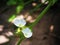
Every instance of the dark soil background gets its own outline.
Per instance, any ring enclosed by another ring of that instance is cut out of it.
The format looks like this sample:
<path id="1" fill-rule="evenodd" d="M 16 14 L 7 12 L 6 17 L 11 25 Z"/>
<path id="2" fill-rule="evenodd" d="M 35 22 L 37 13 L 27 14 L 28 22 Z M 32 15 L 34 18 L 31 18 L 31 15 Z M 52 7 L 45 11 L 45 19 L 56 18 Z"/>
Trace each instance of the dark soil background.
<path id="1" fill-rule="evenodd" d="M 46 15 L 43 16 L 43 18 L 38 22 L 38 24 L 33 28 L 33 36 L 30 39 L 26 39 L 22 41 L 21 45 L 60 45 L 60 4 L 59 1 L 55 5 L 51 7 L 50 10 L 46 13 Z M 6 35 L 4 34 L 5 32 L 11 31 L 11 32 L 14 32 L 15 30 L 14 28 L 15 26 L 13 26 L 13 24 L 10 25 L 10 23 L 7 22 L 7 20 L 9 18 L 9 16 L 11 16 L 11 14 L 13 14 L 15 12 L 15 6 L 7 6 L 5 5 L 6 2 L 0 1 L 1 2 L 4 2 L 0 4 L 0 25 L 4 25 L 4 28 L 2 32 L 0 32 L 0 35 Z M 17 41 L 20 39 L 14 36 L 8 37 L 10 40 L 8 43 L 2 44 L 1 45 L 16 45 Z M 27 6 L 28 9 L 27 10 L 25 9 L 21 12 L 24 13 L 30 9 L 31 5 Z M 54 27 L 53 31 L 51 32 L 50 28 L 52 24 Z M 38 16 L 39 11 L 36 14 Z M 35 16 L 35 13 L 34 13 Z M 4 4 L 2 5 L 2 4 Z M 6 36 L 7 37 L 7 36 Z"/>

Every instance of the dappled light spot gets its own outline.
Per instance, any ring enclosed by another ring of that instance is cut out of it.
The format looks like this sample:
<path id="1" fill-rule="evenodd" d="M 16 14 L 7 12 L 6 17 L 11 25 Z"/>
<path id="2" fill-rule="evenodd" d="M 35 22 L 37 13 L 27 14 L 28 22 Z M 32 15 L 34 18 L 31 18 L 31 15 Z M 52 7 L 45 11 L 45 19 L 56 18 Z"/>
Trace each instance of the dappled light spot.
<path id="1" fill-rule="evenodd" d="M 1 44 L 5 43 L 9 41 L 9 39 L 3 35 L 0 35 L 0 44 Z"/>
<path id="2" fill-rule="evenodd" d="M 18 15 L 17 18 L 23 19 L 24 17 L 22 14 L 20 15 Z"/>
<path id="3" fill-rule="evenodd" d="M 32 3 L 32 6 L 36 6 L 38 4 L 36 3 Z"/>
<path id="4" fill-rule="evenodd" d="M 41 3 L 43 3 L 47 0 L 41 0 Z"/>
<path id="5" fill-rule="evenodd" d="M 29 15 L 25 15 L 24 18 L 27 18 L 28 16 Z"/>
<path id="6" fill-rule="evenodd" d="M 10 31 L 9 31 L 4 34 L 9 37 L 11 36 L 14 36 L 14 34 Z"/>
<path id="7" fill-rule="evenodd" d="M 26 21 L 30 22 L 31 23 L 35 21 L 35 19 L 33 19 L 33 17 L 29 15 L 26 19 Z"/>
<path id="8" fill-rule="evenodd" d="M 24 16 L 24 18 L 27 18 L 29 16 L 29 12 L 26 12 Z"/>
<path id="9" fill-rule="evenodd" d="M 49 2 L 50 1 L 42 0 L 41 1 L 41 3 L 48 4 Z M 46 2 L 45 3 L 45 1 L 46 1 Z"/>
<path id="10" fill-rule="evenodd" d="M 26 19 L 26 21 L 28 21 L 32 20 L 32 16 L 28 16 Z"/>
<path id="11" fill-rule="evenodd" d="M 2 25 L 0 25 L 0 32 L 3 31 L 4 26 Z"/>
<path id="12" fill-rule="evenodd" d="M 31 20 L 28 22 L 32 23 L 36 20 L 34 19 L 35 20 Z"/>
<path id="13" fill-rule="evenodd" d="M 50 32 L 53 32 L 54 28 L 54 25 L 51 25 L 50 28 Z"/>

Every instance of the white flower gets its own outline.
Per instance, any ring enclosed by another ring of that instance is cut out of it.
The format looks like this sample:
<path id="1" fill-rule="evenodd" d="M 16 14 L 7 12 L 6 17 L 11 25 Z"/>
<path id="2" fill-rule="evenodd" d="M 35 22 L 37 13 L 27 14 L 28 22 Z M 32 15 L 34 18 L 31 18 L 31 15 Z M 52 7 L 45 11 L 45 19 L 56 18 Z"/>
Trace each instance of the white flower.
<path id="1" fill-rule="evenodd" d="M 18 27 L 22 27 L 26 25 L 26 21 L 23 19 L 16 18 L 13 20 L 13 24 L 17 26 Z"/>
<path id="2" fill-rule="evenodd" d="M 30 38 L 32 35 L 32 33 L 30 29 L 28 28 L 26 28 L 22 30 L 22 32 L 26 38 Z"/>

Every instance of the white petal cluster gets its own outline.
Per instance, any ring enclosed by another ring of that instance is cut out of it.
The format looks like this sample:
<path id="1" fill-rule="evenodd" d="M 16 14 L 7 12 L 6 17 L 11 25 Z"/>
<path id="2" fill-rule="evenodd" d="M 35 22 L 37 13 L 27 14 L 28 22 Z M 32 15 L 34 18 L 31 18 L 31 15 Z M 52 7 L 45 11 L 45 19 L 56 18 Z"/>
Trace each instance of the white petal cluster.
<path id="1" fill-rule="evenodd" d="M 32 35 L 32 33 L 30 29 L 28 28 L 26 28 L 22 30 L 22 32 L 26 38 L 30 38 Z"/>
<path id="2" fill-rule="evenodd" d="M 16 18 L 13 20 L 13 24 L 17 26 L 18 27 L 22 27 L 26 25 L 26 21 L 23 19 Z"/>
<path id="3" fill-rule="evenodd" d="M 27 28 L 29 27 L 24 28 L 25 24 L 26 26 L 26 20 L 25 22 L 24 18 L 21 18 L 17 17 L 13 20 L 13 24 L 20 28 L 22 28 L 22 30 L 21 30 L 23 34 L 26 38 L 30 38 L 32 36 L 32 32 L 31 29 Z M 20 30 L 19 28 L 17 33 L 21 31 Z"/>

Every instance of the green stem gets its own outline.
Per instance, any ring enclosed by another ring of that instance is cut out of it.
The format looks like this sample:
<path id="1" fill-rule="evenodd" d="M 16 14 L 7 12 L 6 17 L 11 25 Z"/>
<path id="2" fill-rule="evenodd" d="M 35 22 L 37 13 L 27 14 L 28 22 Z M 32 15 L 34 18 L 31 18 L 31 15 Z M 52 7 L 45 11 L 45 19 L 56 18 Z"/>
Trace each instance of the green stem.
<path id="1" fill-rule="evenodd" d="M 52 5 L 53 5 L 59 0 L 49 0 L 52 1 Z"/>
<path id="2" fill-rule="evenodd" d="M 17 45 L 20 45 L 21 43 L 25 38 L 23 37 L 21 37 L 18 42 Z"/>
<path id="3" fill-rule="evenodd" d="M 37 18 L 34 23 L 30 26 L 28 27 L 32 28 L 40 21 L 38 20 L 42 20 L 41 19 L 45 14 L 51 6 L 52 4 L 52 0 L 48 5 L 41 13 Z"/>
<path id="4" fill-rule="evenodd" d="M 42 4 L 37 5 L 34 9 L 33 9 L 29 12 L 32 13 L 38 9 L 38 8 L 42 6 Z"/>
<path id="5" fill-rule="evenodd" d="M 39 3 L 41 4 L 38 4 L 35 8 L 30 11 L 30 13 L 32 13 L 37 10 L 41 7 L 42 7 L 43 3 Z M 44 4 L 46 2 L 45 0 Z"/>
<path id="6" fill-rule="evenodd" d="M 34 0 L 30 0 L 23 5 L 26 5 Z"/>
<path id="7" fill-rule="evenodd" d="M 24 0 L 17 0 L 17 5 L 24 5 Z"/>

